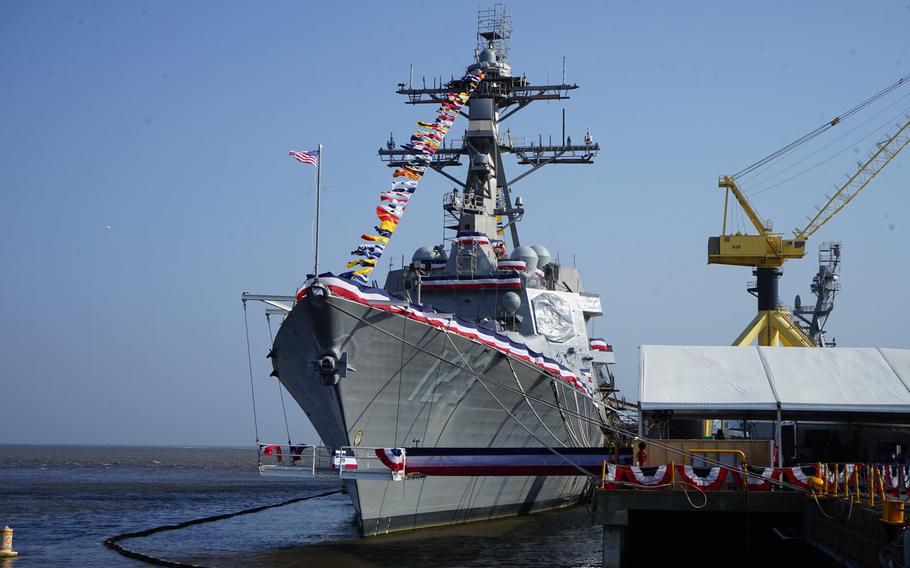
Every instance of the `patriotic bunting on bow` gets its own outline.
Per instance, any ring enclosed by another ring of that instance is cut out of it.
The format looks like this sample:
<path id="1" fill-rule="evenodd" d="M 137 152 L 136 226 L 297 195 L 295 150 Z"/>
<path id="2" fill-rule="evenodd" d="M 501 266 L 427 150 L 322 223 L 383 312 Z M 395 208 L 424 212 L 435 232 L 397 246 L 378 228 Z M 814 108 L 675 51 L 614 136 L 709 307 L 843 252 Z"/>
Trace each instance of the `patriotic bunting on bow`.
<path id="1" fill-rule="evenodd" d="M 375 448 L 375 453 L 382 463 L 393 471 L 401 471 L 405 468 L 406 458 L 405 451 L 401 448 Z"/>
<path id="2" fill-rule="evenodd" d="M 584 376 L 580 376 L 563 364 L 540 353 L 532 350 L 526 345 L 515 341 L 504 335 L 453 315 L 440 316 L 432 307 L 413 304 L 401 305 L 389 305 L 391 301 L 402 302 L 384 290 L 363 285 L 350 278 L 340 278 L 330 273 L 324 273 L 306 282 L 297 292 L 296 299 L 300 301 L 315 283 L 326 287 L 337 296 L 381 310 L 401 315 L 408 318 L 472 340 L 527 362 L 573 386 L 591 399 L 598 407 L 602 403 L 594 398 L 595 390 L 593 386 Z M 506 277 L 481 284 L 474 279 L 465 280 L 482 286 L 507 287 L 514 284 Z M 352 271 L 355 273 L 367 274 L 373 267 Z"/>
<path id="3" fill-rule="evenodd" d="M 372 243 L 388 243 L 406 209 L 407 204 L 431 161 L 434 154 L 464 106 L 485 75 L 480 69 L 472 69 L 462 78 L 463 91 L 459 92 L 455 91 L 449 92 L 438 108 L 434 122 L 420 121 L 416 125 L 420 128 L 413 133 L 408 143 L 402 146 L 406 152 L 404 164 L 394 170 L 392 177 L 391 190 L 380 193 L 380 204 L 375 210 L 381 224 L 375 227 L 375 234 L 363 233 L 362 240 Z M 343 273 L 339 276 L 364 284 L 368 283 L 368 276 L 383 253 L 383 248 L 364 249 L 369 245 L 359 245 L 352 254 L 356 256 L 365 256 L 369 250 L 368 259 L 375 262 L 360 269 Z M 362 261 L 356 260 L 348 263 L 348 268 L 365 265 Z M 306 161 L 297 156 L 292 153 L 296 159 Z"/>

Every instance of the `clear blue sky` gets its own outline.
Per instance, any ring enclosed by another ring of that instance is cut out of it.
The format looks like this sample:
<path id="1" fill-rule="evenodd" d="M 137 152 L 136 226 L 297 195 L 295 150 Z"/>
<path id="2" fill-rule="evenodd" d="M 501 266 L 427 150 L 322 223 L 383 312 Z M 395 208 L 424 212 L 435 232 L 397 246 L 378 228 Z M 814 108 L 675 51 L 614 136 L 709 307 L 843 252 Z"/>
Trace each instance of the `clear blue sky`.
<path id="1" fill-rule="evenodd" d="M 240 292 L 291 293 L 311 267 L 312 170 L 288 158 L 287 151 L 325 145 L 322 267 L 338 270 L 372 217 L 378 192 L 386 188 L 390 175 L 375 153 L 391 131 L 401 140 L 429 109 L 404 105 L 394 90 L 413 63 L 416 77 L 460 75 L 473 56 L 476 4 L 404 2 L 365 3 L 0 2 L 0 189 L 0 295 L 0 443 L 250 444 L 253 438 Z M 569 81 L 583 86 L 565 103 L 540 104 L 518 114 L 509 125 L 515 136 L 559 133 L 561 108 L 567 107 L 568 133 L 580 140 L 588 126 L 603 148 L 594 166 L 549 167 L 515 186 L 529 210 L 521 227 L 524 241 L 544 244 L 565 263 L 575 256 L 589 290 L 602 294 L 606 313 L 595 329 L 617 348 L 619 384 L 635 399 L 639 344 L 728 344 L 755 313 L 754 299 L 745 292 L 749 270 L 705 265 L 706 237 L 720 232 L 723 199 L 716 176 L 737 171 L 850 107 L 910 71 L 907 38 L 910 2 L 621 2 L 515 3 L 511 65 L 536 83 L 559 80 L 566 55 Z M 906 294 L 910 237 L 910 153 L 903 154 L 810 243 L 809 259 L 787 265 L 780 289 L 786 302 L 797 292 L 807 298 L 818 241 L 844 240 L 843 289 L 828 327 L 842 345 L 910 347 Z M 792 182 L 756 196 L 755 206 L 788 232 L 869 148 L 875 137 L 851 148 L 850 143 L 910 105 L 907 97 L 883 114 L 841 126 L 824 144 L 868 120 L 867 125 L 804 163 L 805 167 L 844 148 L 846 152 Z M 401 257 L 441 236 L 441 194 L 452 187 L 439 175 L 427 175 L 384 260 Z M 283 428 L 275 383 L 266 377 L 267 330 L 260 309 L 252 311 L 255 375 L 263 438 L 280 440 Z M 290 404 L 292 436 L 304 442 L 314 437 L 297 406 Z"/>

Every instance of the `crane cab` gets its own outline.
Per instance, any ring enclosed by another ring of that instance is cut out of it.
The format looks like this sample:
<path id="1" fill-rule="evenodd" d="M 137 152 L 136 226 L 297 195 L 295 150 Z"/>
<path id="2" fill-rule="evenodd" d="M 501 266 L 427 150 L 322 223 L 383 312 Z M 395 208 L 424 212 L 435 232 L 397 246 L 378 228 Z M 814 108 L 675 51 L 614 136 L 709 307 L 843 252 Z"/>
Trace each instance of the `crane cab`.
<path id="1" fill-rule="evenodd" d="M 708 237 L 708 264 L 719 264 L 760 267 L 780 267 L 787 259 L 796 259 L 804 257 L 806 252 L 806 239 L 782 239 L 781 235 L 748 235 L 736 234 Z"/>

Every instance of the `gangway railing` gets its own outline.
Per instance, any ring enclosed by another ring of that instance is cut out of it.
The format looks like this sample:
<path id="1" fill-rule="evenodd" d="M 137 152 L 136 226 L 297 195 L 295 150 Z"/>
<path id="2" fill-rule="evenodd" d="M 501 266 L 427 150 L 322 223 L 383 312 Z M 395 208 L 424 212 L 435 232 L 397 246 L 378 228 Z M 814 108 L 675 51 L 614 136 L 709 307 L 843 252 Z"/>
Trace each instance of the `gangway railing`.
<path id="1" fill-rule="evenodd" d="M 266 476 L 301 477 L 312 477 L 320 475 L 338 475 L 333 468 L 334 450 L 323 446 L 309 445 L 267 444 L 259 444 L 257 451 L 257 461 L 260 474 Z"/>
<path id="2" fill-rule="evenodd" d="M 434 476 L 590 476 L 596 479 L 603 461 L 616 464 L 631 463 L 631 449 L 612 447 L 581 447 L 559 448 L 535 447 L 508 447 L 488 448 L 442 447 L 386 448 L 343 446 L 334 450 L 325 447 L 272 445 L 262 444 L 259 453 L 259 468 L 263 475 L 278 475 L 306 477 L 329 474 L 345 479 L 360 479 L 371 478 L 397 481 Z"/>
<path id="3" fill-rule="evenodd" d="M 377 453 L 378 448 L 343 446 L 338 449 L 312 445 L 259 444 L 257 458 L 260 475 L 274 477 L 303 477 L 334 476 L 343 479 L 379 478 L 389 480 L 404 479 L 404 471 L 395 471 L 383 463 Z"/>
<path id="4" fill-rule="evenodd" d="M 383 448 L 343 446 L 337 453 L 338 455 L 337 464 L 339 476 L 343 479 L 359 479 L 372 478 L 397 481 L 405 479 L 406 474 L 404 466 L 405 452 L 404 448 L 387 449 Z M 400 467 L 394 464 L 390 460 L 400 461 Z M 379 454 L 383 454 L 384 458 L 379 458 Z M 391 466 L 384 462 L 383 459 L 389 462 Z"/>

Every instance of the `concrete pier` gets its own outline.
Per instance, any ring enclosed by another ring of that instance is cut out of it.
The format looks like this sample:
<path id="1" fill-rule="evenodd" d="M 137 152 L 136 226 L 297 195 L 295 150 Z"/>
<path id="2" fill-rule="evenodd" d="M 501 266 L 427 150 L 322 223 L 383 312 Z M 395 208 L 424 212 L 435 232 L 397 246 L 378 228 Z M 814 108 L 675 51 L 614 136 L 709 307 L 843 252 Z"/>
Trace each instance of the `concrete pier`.
<path id="1" fill-rule="evenodd" d="M 806 546 L 803 536 L 804 517 L 809 503 L 803 494 L 792 492 L 715 491 L 704 494 L 691 489 L 687 492 L 662 490 L 650 491 L 597 491 L 595 495 L 595 519 L 603 528 L 603 568 L 645 565 L 668 560 L 685 564 L 704 563 L 710 565 L 725 562 L 747 565 L 769 559 L 805 560 L 814 565 L 827 562 L 823 555 Z"/>

